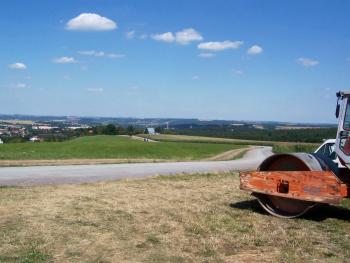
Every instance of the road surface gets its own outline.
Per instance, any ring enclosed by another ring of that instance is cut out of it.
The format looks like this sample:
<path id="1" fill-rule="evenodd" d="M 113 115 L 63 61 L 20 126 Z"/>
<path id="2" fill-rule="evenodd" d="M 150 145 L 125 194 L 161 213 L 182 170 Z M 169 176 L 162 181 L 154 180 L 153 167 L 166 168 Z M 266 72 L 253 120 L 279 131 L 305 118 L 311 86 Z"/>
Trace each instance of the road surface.
<path id="1" fill-rule="evenodd" d="M 0 185 L 34 185 L 57 184 L 72 184 L 87 183 L 128 178 L 138 178 L 157 175 L 158 174 L 166 175 L 182 173 L 192 173 L 217 172 L 235 170 L 251 170 L 256 169 L 259 164 L 268 156 L 272 154 L 272 147 L 257 147 L 248 151 L 241 159 L 229 161 L 206 161 L 184 162 L 152 163 L 116 164 L 94 165 L 77 165 L 55 166 L 8 167 L 0 168 Z"/>

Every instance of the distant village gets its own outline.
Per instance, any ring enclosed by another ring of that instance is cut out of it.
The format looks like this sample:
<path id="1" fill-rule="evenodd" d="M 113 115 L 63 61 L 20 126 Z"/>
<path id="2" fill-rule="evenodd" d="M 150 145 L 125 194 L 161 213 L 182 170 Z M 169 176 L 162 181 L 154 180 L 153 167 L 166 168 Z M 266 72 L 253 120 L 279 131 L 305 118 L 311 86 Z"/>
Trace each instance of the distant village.
<path id="1" fill-rule="evenodd" d="M 49 121 L 36 121 L 12 119 L 10 120 L 0 120 L 0 144 L 9 143 L 32 142 L 55 141 L 62 141 L 82 136 L 93 135 L 131 135 L 139 133 L 147 133 L 152 135 L 160 133 L 162 129 L 161 127 L 143 127 L 131 125 L 124 126 L 114 123 L 98 123 L 91 125 L 80 123 L 78 119 L 61 121 L 57 120 Z"/>

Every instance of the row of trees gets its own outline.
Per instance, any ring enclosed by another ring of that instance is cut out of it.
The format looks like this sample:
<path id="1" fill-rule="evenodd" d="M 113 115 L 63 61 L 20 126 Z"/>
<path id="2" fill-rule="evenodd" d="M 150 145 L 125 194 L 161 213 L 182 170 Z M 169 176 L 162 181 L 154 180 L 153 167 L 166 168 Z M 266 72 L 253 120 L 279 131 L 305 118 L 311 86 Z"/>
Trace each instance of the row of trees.
<path id="1" fill-rule="evenodd" d="M 90 134 L 97 135 L 133 135 L 141 133 L 145 132 L 144 131 L 144 129 L 138 128 L 132 125 L 128 125 L 126 128 L 122 126 L 118 125 L 108 124 L 106 125 L 101 125 L 93 127 L 90 133 Z"/>
<path id="2" fill-rule="evenodd" d="M 271 141 L 292 142 L 299 142 L 320 143 L 324 139 L 335 138 L 337 129 L 335 128 L 322 128 L 308 129 L 286 130 L 258 130 L 254 129 L 246 130 L 232 130 L 225 128 L 206 129 L 204 128 L 198 128 L 194 129 L 188 129 L 178 130 L 172 131 L 177 134 L 188 135 L 202 136 L 217 137 L 238 139 L 255 140 Z"/>

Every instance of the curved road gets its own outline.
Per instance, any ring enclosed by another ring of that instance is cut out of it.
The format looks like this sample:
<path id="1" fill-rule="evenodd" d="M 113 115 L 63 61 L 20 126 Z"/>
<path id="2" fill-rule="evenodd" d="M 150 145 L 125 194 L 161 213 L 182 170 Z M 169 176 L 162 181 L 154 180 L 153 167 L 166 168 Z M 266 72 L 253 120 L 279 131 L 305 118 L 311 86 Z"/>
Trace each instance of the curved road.
<path id="1" fill-rule="evenodd" d="M 247 152 L 241 159 L 229 161 L 207 161 L 185 162 L 151 163 L 117 164 L 93 165 L 77 165 L 55 166 L 8 167 L 0 168 L 0 185 L 32 185 L 55 184 L 71 184 L 86 183 L 127 178 L 138 178 L 157 175 L 158 174 L 166 175 L 182 173 L 196 173 L 228 171 L 233 170 L 237 171 L 242 170 L 251 170 L 256 169 L 259 164 L 268 156 L 272 154 L 272 147 L 255 147 Z"/>

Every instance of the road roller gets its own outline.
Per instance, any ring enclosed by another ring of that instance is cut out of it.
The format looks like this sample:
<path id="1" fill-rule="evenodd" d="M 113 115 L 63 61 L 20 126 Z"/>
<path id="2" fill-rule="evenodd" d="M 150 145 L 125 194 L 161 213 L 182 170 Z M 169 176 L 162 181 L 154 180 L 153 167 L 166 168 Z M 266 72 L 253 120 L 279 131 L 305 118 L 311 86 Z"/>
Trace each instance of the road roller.
<path id="1" fill-rule="evenodd" d="M 272 215 L 284 218 L 293 218 L 302 216 L 316 206 L 322 204 L 339 204 L 343 198 L 349 198 L 350 193 L 350 92 L 342 91 L 336 93 L 337 101 L 335 114 L 338 119 L 338 127 L 334 151 L 319 151 L 315 153 L 295 153 L 275 154 L 265 159 L 260 165 L 256 171 L 240 172 L 240 189 L 251 192 L 257 199 L 262 208 Z"/>

